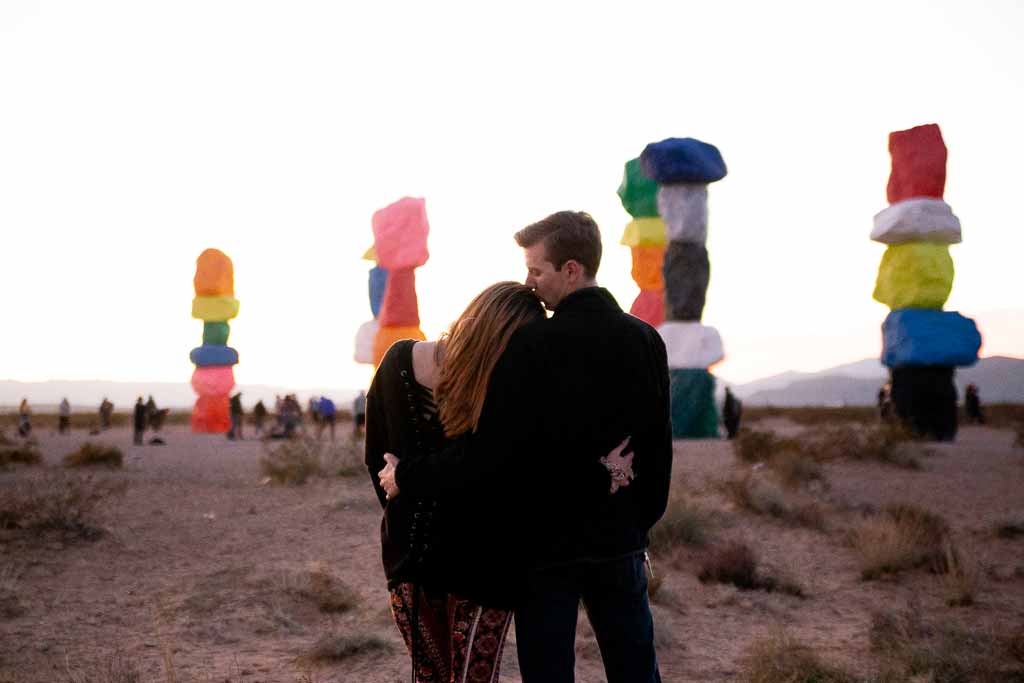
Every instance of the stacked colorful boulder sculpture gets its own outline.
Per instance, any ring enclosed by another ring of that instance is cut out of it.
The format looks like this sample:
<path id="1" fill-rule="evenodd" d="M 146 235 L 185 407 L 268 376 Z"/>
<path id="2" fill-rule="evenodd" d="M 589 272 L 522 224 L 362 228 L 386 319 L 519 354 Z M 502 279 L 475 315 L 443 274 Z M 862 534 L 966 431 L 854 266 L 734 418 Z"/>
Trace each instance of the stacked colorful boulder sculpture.
<path id="1" fill-rule="evenodd" d="M 950 293 L 955 272 L 948 245 L 961 243 L 961 225 L 944 199 L 947 151 L 938 125 L 930 124 L 891 133 L 888 144 L 893 166 L 886 191 L 890 206 L 875 216 L 871 239 L 888 245 L 880 263 L 873 298 L 892 309 L 882 326 L 882 361 L 891 371 L 891 397 L 898 416 L 916 434 L 938 440 L 953 440 L 957 431 L 957 400 L 954 382 L 955 367 L 975 364 L 982 339 L 974 322 L 958 313 L 942 310 Z"/>
<path id="2" fill-rule="evenodd" d="M 634 219 L 627 226 L 622 242 L 633 250 L 633 278 L 642 289 L 630 312 L 657 327 L 666 345 L 671 383 L 673 437 L 678 438 L 706 438 L 718 436 L 718 413 L 714 397 L 716 381 L 708 369 L 724 357 L 721 339 L 716 329 L 701 323 L 710 276 L 710 266 L 706 247 L 707 229 L 707 185 L 725 177 L 727 170 L 719 151 L 712 145 L 690 138 L 670 138 L 647 146 L 639 158 L 627 162 L 619 192 L 623 205 Z M 660 264 L 660 278 L 650 273 L 654 264 Z"/>
<path id="3" fill-rule="evenodd" d="M 230 429 L 229 397 L 234 384 L 233 368 L 238 362 L 238 352 L 227 345 L 230 329 L 228 321 L 237 316 L 240 302 L 234 297 L 233 266 L 231 259 L 218 249 L 206 249 L 197 259 L 194 280 L 195 297 L 192 304 L 192 317 L 204 321 L 202 345 L 190 351 L 190 359 L 196 367 L 190 383 L 198 396 L 191 418 L 192 431 L 198 433 L 227 433 Z"/>
<path id="4" fill-rule="evenodd" d="M 400 339 L 426 340 L 419 326 L 418 303 L 415 286 L 415 269 L 425 264 L 429 256 L 427 241 L 429 230 L 424 198 L 405 197 L 374 213 L 372 220 L 375 246 L 364 256 L 378 264 L 369 272 L 369 297 L 373 320 L 364 323 L 357 331 L 355 345 L 355 358 L 357 362 L 378 365 L 391 344 Z"/>

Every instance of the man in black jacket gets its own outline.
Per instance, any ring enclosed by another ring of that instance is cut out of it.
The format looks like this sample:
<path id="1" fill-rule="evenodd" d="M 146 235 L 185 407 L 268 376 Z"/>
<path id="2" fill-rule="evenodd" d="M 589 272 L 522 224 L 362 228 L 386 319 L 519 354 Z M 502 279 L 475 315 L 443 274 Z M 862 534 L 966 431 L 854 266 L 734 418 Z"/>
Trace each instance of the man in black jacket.
<path id="1" fill-rule="evenodd" d="M 622 311 L 609 293 L 594 281 L 601 257 L 600 233 L 591 216 L 581 212 L 558 212 L 516 233 L 516 241 L 525 250 L 529 284 L 555 315 L 517 330 L 494 370 L 477 431 L 431 457 L 402 460 L 394 472 L 394 493 L 458 497 L 474 491 L 478 498 L 467 509 L 484 509 L 466 522 L 464 537 L 473 543 L 474 556 L 522 563 L 525 579 L 515 616 L 520 669 L 524 683 L 574 681 L 575 634 L 579 602 L 583 602 L 599 643 L 609 683 L 647 683 L 659 681 L 644 565 L 647 533 L 664 512 L 668 498 L 672 457 L 667 360 L 663 343 L 655 329 Z M 633 454 L 632 473 L 602 458 L 627 438 Z M 502 546 L 515 548 L 518 558 L 501 557 Z"/>

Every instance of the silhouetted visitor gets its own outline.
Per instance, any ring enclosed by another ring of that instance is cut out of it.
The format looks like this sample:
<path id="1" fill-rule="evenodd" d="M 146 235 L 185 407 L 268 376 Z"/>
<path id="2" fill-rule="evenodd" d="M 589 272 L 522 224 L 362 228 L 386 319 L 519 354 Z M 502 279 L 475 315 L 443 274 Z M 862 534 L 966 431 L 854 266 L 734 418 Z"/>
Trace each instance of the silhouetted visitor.
<path id="1" fill-rule="evenodd" d="M 254 428 L 257 436 L 263 436 L 263 425 L 268 412 L 262 400 L 259 400 L 255 405 L 252 412 Z"/>
<path id="2" fill-rule="evenodd" d="M 336 407 L 334 403 L 330 398 L 324 397 L 320 397 L 317 405 L 320 416 L 318 426 L 317 439 L 320 439 L 322 432 L 325 427 L 329 427 L 331 441 L 335 440 Z"/>
<path id="3" fill-rule="evenodd" d="M 363 433 L 366 421 L 366 395 L 365 391 L 361 390 L 353 402 L 353 439 L 359 438 Z"/>
<path id="4" fill-rule="evenodd" d="M 726 388 L 723 409 L 723 420 L 726 430 L 728 439 L 733 439 L 738 434 L 742 413 L 742 402 L 736 398 L 729 388 Z"/>
<path id="5" fill-rule="evenodd" d="M 231 428 L 227 436 L 228 440 L 243 439 L 243 422 L 244 412 L 241 400 L 241 391 L 230 397 L 229 407 L 231 423 Z"/>
<path id="6" fill-rule="evenodd" d="M 26 398 L 23 399 L 19 406 L 17 432 L 19 436 L 26 439 L 30 437 L 32 428 L 31 423 L 31 409 Z"/>
<path id="7" fill-rule="evenodd" d="M 984 424 L 985 420 L 981 406 L 977 386 L 972 383 L 967 386 L 965 390 L 964 403 L 967 421 L 969 423 Z"/>
<path id="8" fill-rule="evenodd" d="M 880 388 L 877 395 L 877 403 L 880 420 L 885 421 L 889 419 L 892 413 L 891 385 L 887 383 Z"/>
<path id="9" fill-rule="evenodd" d="M 104 397 L 99 407 L 100 430 L 108 430 L 111 426 L 111 419 L 114 408 L 114 404 Z"/>
<path id="10" fill-rule="evenodd" d="M 146 406 L 141 396 L 139 396 L 134 407 L 133 418 L 134 444 L 139 445 L 143 444 L 143 437 L 147 422 Z"/>
<path id="11" fill-rule="evenodd" d="M 70 429 L 71 406 L 68 400 L 65 396 L 59 404 L 58 418 L 59 416 L 58 431 L 61 434 L 66 434 Z"/>

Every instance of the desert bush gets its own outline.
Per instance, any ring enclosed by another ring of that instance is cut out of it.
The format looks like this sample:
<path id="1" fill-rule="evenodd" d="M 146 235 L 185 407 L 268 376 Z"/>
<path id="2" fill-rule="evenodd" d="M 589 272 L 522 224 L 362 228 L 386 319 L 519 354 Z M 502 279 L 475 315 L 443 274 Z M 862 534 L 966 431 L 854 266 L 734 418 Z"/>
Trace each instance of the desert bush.
<path id="1" fill-rule="evenodd" d="M 285 485 L 303 485 L 310 477 L 322 475 L 324 471 L 323 452 L 323 444 L 305 438 L 283 442 L 275 448 L 269 449 L 260 461 L 262 472 L 272 482 Z"/>
<path id="2" fill-rule="evenodd" d="M 29 466 L 42 464 L 42 456 L 38 449 L 28 444 L 22 444 L 14 446 L 4 446 L 0 445 L 0 470 L 15 464 L 27 465 Z"/>
<path id="3" fill-rule="evenodd" d="M 344 477 L 360 476 L 366 472 L 358 445 L 346 441 L 338 442 L 326 442 L 305 438 L 281 442 L 277 447 L 269 448 L 259 462 L 263 473 L 272 482 L 287 485 L 301 485 L 313 477 L 333 475 Z"/>
<path id="4" fill-rule="evenodd" d="M 997 537 L 1005 539 L 1015 539 L 1024 536 L 1024 520 L 1008 520 L 997 524 L 995 531 Z"/>
<path id="5" fill-rule="evenodd" d="M 732 477 L 721 484 L 721 491 L 738 509 L 775 518 L 786 523 L 821 530 L 825 527 L 825 515 L 823 507 L 817 503 L 794 504 L 787 502 L 785 495 L 778 487 L 763 477 L 757 476 L 751 470 Z"/>
<path id="6" fill-rule="evenodd" d="M 901 683 L 905 681 L 929 681 L 933 683 L 995 683 L 999 681 L 1019 681 L 1024 673 L 1019 661 L 1015 663 L 1012 635 L 1008 638 L 977 628 L 966 630 L 947 624 L 930 627 L 923 624 L 914 607 L 902 613 L 873 613 L 869 639 L 872 650 L 882 658 L 882 671 L 878 680 L 882 683 Z"/>
<path id="7" fill-rule="evenodd" d="M 743 658 L 740 680 L 746 683 L 856 683 L 857 679 L 846 671 L 822 661 L 814 652 L 791 637 L 780 632 L 757 640 L 751 644 Z"/>
<path id="8" fill-rule="evenodd" d="M 700 510 L 684 499 L 677 498 L 670 500 L 665 513 L 649 534 L 649 549 L 654 553 L 659 554 L 667 552 L 680 545 L 702 546 L 706 543 L 709 535 L 710 518 L 708 514 Z"/>
<path id="9" fill-rule="evenodd" d="M 280 591 L 313 602 L 323 613 L 339 613 L 348 611 L 356 607 L 359 601 L 358 595 L 339 578 L 331 573 L 326 563 L 319 561 L 311 564 L 307 572 L 283 572 L 276 583 Z"/>
<path id="10" fill-rule="evenodd" d="M 882 513 L 874 515 L 864 520 L 854 532 L 853 545 L 860 557 L 862 578 L 866 580 L 875 579 L 884 574 L 929 565 L 936 571 L 942 572 L 946 569 L 945 544 L 948 526 L 942 518 L 919 507 L 907 504 L 888 506 Z"/>
<path id="11" fill-rule="evenodd" d="M 121 651 L 117 650 L 112 654 L 94 665 L 85 669 L 72 669 L 70 664 L 66 664 L 64 683 L 142 683 L 143 679 L 142 673 L 137 664 L 126 657 Z"/>
<path id="12" fill-rule="evenodd" d="M 20 600 L 20 572 L 16 566 L 12 564 L 0 566 L 0 620 L 13 619 L 21 616 L 26 612 Z"/>
<path id="13" fill-rule="evenodd" d="M 751 422 L 768 418 L 784 418 L 797 424 L 806 426 L 829 425 L 840 423 L 854 423 L 863 424 L 876 422 L 878 418 L 878 412 L 876 408 L 871 406 L 854 406 L 834 407 L 816 406 L 794 407 L 752 406 L 744 408 L 744 421 Z"/>
<path id="14" fill-rule="evenodd" d="M 825 482 L 825 477 L 820 465 L 810 457 L 802 453 L 789 451 L 785 451 L 777 454 L 771 458 L 768 464 L 771 469 L 778 477 L 784 486 L 791 489 L 795 489 L 811 482 Z"/>
<path id="15" fill-rule="evenodd" d="M 112 468 L 121 468 L 123 464 L 123 452 L 115 446 L 100 445 L 86 442 L 77 450 L 65 456 L 63 462 L 65 467 L 73 468 L 78 467 L 94 467 L 98 466 Z"/>
<path id="16" fill-rule="evenodd" d="M 307 662 L 338 662 L 356 656 L 378 653 L 387 653 L 392 651 L 392 643 L 381 637 L 373 634 L 361 633 L 352 634 L 333 632 L 327 632 L 320 636 L 301 659 Z"/>
<path id="17" fill-rule="evenodd" d="M 742 589 L 755 589 L 761 587 L 757 573 L 757 559 L 754 553 L 747 545 L 740 543 L 730 543 L 726 545 L 710 549 L 705 555 L 701 562 L 697 577 L 703 583 L 725 583 L 734 585 Z"/>
<path id="18" fill-rule="evenodd" d="M 897 423 L 887 423 L 876 427 L 855 427 L 847 425 L 834 426 L 804 435 L 804 452 L 820 463 L 838 460 L 875 461 L 909 469 L 920 469 L 920 465 L 913 442 L 915 439 L 911 433 Z"/>
<path id="19" fill-rule="evenodd" d="M 978 572 L 977 565 L 965 559 L 949 538 L 944 541 L 944 571 L 941 576 L 947 605 L 952 607 L 959 606 L 969 606 L 973 604 L 978 582 Z"/>
<path id="20" fill-rule="evenodd" d="M 126 485 L 122 482 L 114 482 L 94 479 L 90 477 L 79 477 L 54 470 L 42 476 L 16 481 L 0 487 L 0 529 L 17 529 L 39 531 L 51 530 L 72 532 L 83 538 L 97 538 L 101 533 L 96 520 L 98 509 L 114 495 L 124 492 Z"/>
<path id="21" fill-rule="evenodd" d="M 801 446 L 799 442 L 793 439 L 781 438 L 771 432 L 742 428 L 732 443 L 733 450 L 737 458 L 743 462 L 748 463 L 766 462 L 776 455 L 782 452 L 795 452 L 799 454 Z"/>

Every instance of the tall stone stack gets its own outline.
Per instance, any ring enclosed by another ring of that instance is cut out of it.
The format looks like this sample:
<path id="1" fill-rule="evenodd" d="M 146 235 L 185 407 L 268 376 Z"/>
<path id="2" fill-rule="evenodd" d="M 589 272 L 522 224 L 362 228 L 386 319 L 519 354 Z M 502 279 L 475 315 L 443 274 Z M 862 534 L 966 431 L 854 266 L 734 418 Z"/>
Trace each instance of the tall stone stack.
<path id="1" fill-rule="evenodd" d="M 372 220 L 374 243 L 372 254 L 378 265 L 370 271 L 370 303 L 375 319 L 364 324 L 356 334 L 356 360 L 377 366 L 390 346 L 400 339 L 426 340 L 419 326 L 418 303 L 415 285 L 415 269 L 425 264 L 429 257 L 427 246 L 429 227 L 423 198 L 405 197 L 374 213 Z"/>
<path id="2" fill-rule="evenodd" d="M 948 246 L 962 242 L 960 222 L 944 199 L 947 151 L 938 125 L 929 124 L 890 133 L 889 144 L 892 166 L 887 189 L 888 208 L 876 214 L 871 239 L 887 245 L 879 267 L 873 298 L 892 309 L 882 325 L 882 363 L 890 369 L 891 396 L 897 415 L 915 434 L 941 441 L 954 440 L 957 430 L 957 399 L 954 381 L 955 368 L 975 364 L 982 341 L 974 321 L 955 312 L 943 310 L 953 284 L 954 267 Z"/>
<path id="3" fill-rule="evenodd" d="M 623 207 L 632 218 L 626 227 L 620 243 L 629 247 L 632 254 L 632 277 L 641 290 L 631 307 L 630 313 L 655 327 L 659 327 L 665 319 L 663 266 L 667 240 L 666 227 L 658 212 L 657 201 L 658 186 L 654 180 L 643 174 L 640 165 L 640 158 L 629 160 L 625 165 L 623 176 L 618 192 Z"/>
<path id="4" fill-rule="evenodd" d="M 622 182 L 618 191 L 623 206 L 633 219 L 627 226 L 621 242 L 632 249 L 633 257 L 633 278 L 642 289 L 630 312 L 657 327 L 666 345 L 671 383 L 673 438 L 709 438 L 718 436 L 718 413 L 714 397 L 716 381 L 708 369 L 724 357 L 721 339 L 716 329 L 701 323 L 710 277 L 710 266 L 706 247 L 707 229 L 707 185 L 725 177 L 727 170 L 719 151 L 712 145 L 690 138 L 671 138 L 647 145 L 639 158 L 626 163 Z"/>
<path id="5" fill-rule="evenodd" d="M 218 249 L 206 249 L 197 259 L 194 280 L 195 297 L 192 306 L 192 317 L 203 321 L 202 345 L 193 349 L 190 354 L 190 360 L 196 366 L 190 383 L 198 396 L 192 413 L 191 428 L 194 433 L 227 433 L 231 426 L 229 406 L 230 393 L 234 385 L 233 366 L 238 363 L 238 352 L 227 345 L 230 329 L 228 321 L 236 317 L 239 310 L 239 302 L 234 296 L 233 267 L 231 259 Z"/>

